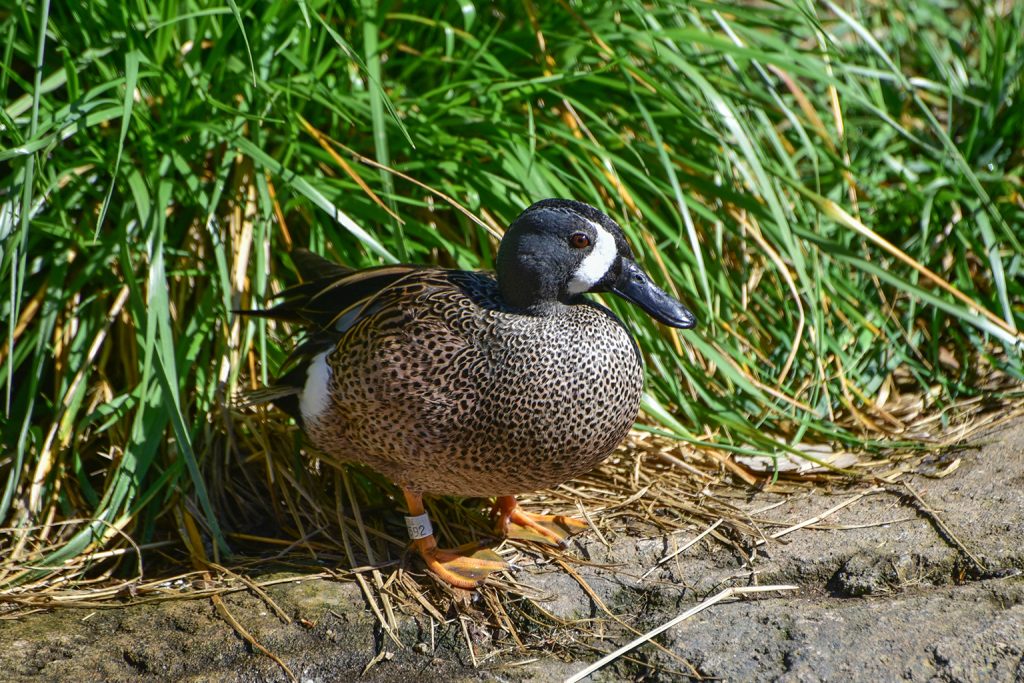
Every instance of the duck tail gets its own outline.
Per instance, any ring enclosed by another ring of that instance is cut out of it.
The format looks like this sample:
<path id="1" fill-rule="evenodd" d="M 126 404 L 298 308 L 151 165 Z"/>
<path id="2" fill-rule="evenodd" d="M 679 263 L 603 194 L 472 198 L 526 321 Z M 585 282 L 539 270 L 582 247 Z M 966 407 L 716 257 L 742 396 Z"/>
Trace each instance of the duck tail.
<path id="1" fill-rule="evenodd" d="M 235 395 L 232 402 L 233 406 L 240 409 L 246 409 L 268 404 L 272 404 L 294 419 L 301 425 L 302 419 L 300 404 L 301 395 L 306 381 L 307 363 L 299 362 L 270 386 L 253 390 L 242 391 Z"/>

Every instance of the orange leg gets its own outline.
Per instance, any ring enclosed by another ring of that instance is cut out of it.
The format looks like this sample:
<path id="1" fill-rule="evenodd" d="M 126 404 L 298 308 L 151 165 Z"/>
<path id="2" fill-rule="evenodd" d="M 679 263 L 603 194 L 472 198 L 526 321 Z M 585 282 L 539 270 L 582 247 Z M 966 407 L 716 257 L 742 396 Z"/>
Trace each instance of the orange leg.
<path id="1" fill-rule="evenodd" d="M 588 528 L 588 524 L 581 520 L 560 515 L 540 515 L 527 512 L 520 507 L 514 496 L 499 496 L 494 507 L 498 514 L 495 532 L 501 536 L 544 542 L 558 546 L 564 546 L 566 538 Z"/>
<path id="2" fill-rule="evenodd" d="M 493 551 L 483 549 L 479 543 L 472 543 L 450 550 L 438 548 L 422 503 L 422 496 L 403 489 L 403 493 L 410 513 L 409 524 L 413 547 L 433 573 L 452 585 L 464 589 L 475 589 L 491 573 L 507 569 L 508 565 Z"/>

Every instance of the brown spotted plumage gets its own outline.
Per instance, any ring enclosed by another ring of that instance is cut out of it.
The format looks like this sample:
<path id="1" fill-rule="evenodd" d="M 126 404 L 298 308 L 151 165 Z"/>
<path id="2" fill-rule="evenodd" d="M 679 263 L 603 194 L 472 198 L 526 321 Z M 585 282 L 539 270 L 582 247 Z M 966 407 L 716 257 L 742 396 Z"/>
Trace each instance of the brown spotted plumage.
<path id="1" fill-rule="evenodd" d="M 373 308 L 342 333 L 329 357 L 328 407 L 318 415 L 303 415 L 303 427 L 314 445 L 332 456 L 367 464 L 412 492 L 467 496 L 509 495 L 549 487 L 589 471 L 616 447 L 636 418 L 643 382 L 641 359 L 627 331 L 609 311 L 590 302 L 566 307 L 560 315 L 536 316 L 512 312 L 501 304 L 495 279 L 486 274 L 419 269 L 377 295 Z"/>
<path id="2" fill-rule="evenodd" d="M 367 464 L 404 488 L 412 515 L 423 515 L 420 495 L 497 496 L 502 514 L 500 531 L 517 524 L 556 540 L 565 534 L 550 531 L 554 520 L 532 516 L 517 508 L 512 495 L 553 486 L 591 470 L 619 444 L 637 415 L 643 384 L 642 360 L 630 333 L 609 310 L 582 297 L 586 291 L 610 291 L 624 296 L 667 325 L 693 327 L 693 315 L 652 283 L 636 264 L 619 226 L 598 210 L 578 202 L 547 200 L 530 207 L 510 226 L 498 255 L 498 275 L 412 266 L 389 266 L 351 272 L 304 251 L 295 253 L 295 262 L 307 282 L 285 292 L 282 304 L 257 314 L 306 323 L 310 332 L 293 355 L 294 365 L 273 390 L 276 403 L 299 419 L 308 438 L 328 458 Z M 432 569 L 453 584 L 469 588 L 502 564 L 439 550 L 431 537 L 413 541 Z"/>

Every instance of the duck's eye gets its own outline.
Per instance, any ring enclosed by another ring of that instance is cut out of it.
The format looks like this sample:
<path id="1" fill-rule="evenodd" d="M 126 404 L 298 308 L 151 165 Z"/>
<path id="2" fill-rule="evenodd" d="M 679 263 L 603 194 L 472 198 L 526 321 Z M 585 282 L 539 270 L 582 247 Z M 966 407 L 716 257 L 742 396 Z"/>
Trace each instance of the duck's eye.
<path id="1" fill-rule="evenodd" d="M 569 242 L 570 246 L 576 249 L 583 249 L 591 245 L 591 241 L 588 235 L 581 232 L 570 235 Z"/>

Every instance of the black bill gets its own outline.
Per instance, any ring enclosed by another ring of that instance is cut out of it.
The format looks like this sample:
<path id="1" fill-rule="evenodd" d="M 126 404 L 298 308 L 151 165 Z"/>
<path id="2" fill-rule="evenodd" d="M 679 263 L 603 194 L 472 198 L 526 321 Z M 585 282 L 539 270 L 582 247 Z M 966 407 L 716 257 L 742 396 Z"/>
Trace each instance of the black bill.
<path id="1" fill-rule="evenodd" d="M 610 289 L 615 293 L 638 306 L 659 322 L 672 327 L 686 329 L 694 328 L 696 322 L 694 314 L 674 298 L 654 284 L 650 277 L 634 262 L 626 258 L 622 258 L 620 275 Z"/>

